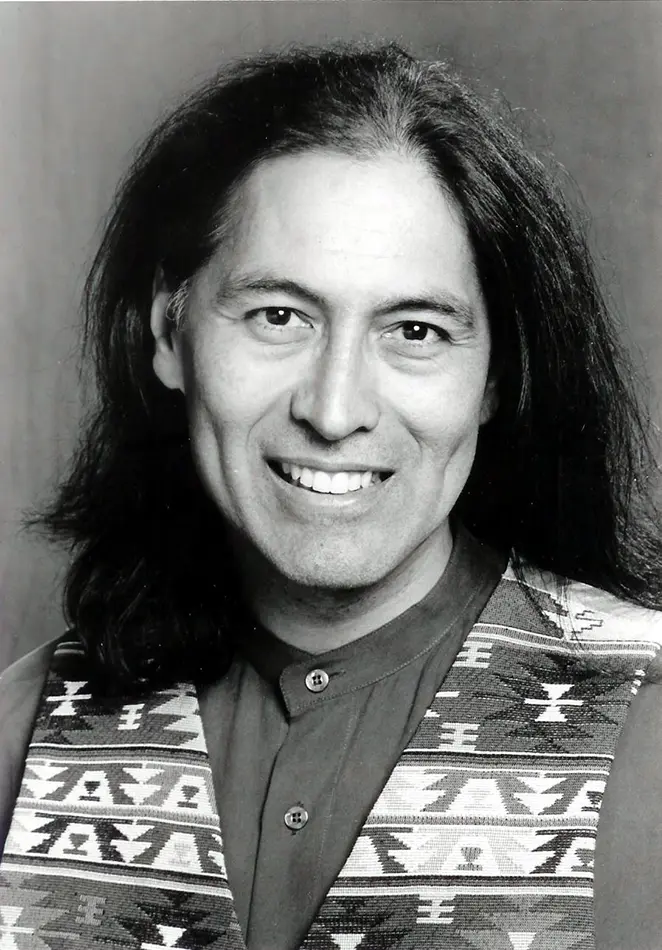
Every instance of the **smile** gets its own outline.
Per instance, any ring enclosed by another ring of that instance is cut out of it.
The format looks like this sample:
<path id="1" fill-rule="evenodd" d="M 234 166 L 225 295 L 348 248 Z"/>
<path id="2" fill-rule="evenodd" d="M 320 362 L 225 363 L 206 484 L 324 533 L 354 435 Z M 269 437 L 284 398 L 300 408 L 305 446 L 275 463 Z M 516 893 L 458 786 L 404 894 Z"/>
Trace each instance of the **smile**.
<path id="1" fill-rule="evenodd" d="M 329 471 L 307 467 L 284 461 L 270 461 L 269 464 L 273 471 L 287 482 L 309 491 L 324 494 L 343 495 L 361 490 L 382 482 L 388 478 L 392 473 L 373 470 L 353 471 Z"/>

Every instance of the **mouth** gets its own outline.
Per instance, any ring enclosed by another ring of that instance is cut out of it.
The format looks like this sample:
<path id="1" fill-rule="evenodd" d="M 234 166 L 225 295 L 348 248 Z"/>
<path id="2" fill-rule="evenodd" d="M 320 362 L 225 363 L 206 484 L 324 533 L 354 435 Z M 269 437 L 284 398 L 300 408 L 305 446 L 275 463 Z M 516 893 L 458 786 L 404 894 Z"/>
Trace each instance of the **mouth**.
<path id="1" fill-rule="evenodd" d="M 323 494 L 346 495 L 353 492 L 363 491 L 381 483 L 391 477 L 393 471 L 373 470 L 362 470 L 330 471 L 303 466 L 284 461 L 269 460 L 268 464 L 272 471 L 286 482 L 297 487 L 311 492 Z"/>

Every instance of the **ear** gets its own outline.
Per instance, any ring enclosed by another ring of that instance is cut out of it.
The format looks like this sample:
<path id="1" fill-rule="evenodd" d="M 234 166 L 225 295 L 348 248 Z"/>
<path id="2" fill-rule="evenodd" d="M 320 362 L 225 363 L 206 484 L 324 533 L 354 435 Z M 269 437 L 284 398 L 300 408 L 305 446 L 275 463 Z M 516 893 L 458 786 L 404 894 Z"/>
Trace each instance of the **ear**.
<path id="1" fill-rule="evenodd" d="M 185 391 L 182 354 L 181 347 L 181 334 L 168 315 L 168 305 L 172 294 L 166 287 L 160 269 L 155 278 L 150 324 L 155 343 L 153 362 L 154 372 L 161 382 L 169 389 Z"/>
<path id="2" fill-rule="evenodd" d="M 496 376 L 490 375 L 487 381 L 480 413 L 480 424 L 483 425 L 492 419 L 497 410 L 499 403 L 497 380 Z"/>

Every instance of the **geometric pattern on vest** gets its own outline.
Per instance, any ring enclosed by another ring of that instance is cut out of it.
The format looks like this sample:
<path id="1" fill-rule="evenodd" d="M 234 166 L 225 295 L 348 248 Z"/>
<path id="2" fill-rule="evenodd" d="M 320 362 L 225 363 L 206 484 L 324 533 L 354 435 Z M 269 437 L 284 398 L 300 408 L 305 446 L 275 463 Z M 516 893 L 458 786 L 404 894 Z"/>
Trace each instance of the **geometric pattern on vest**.
<path id="1" fill-rule="evenodd" d="M 594 947 L 593 898 L 593 859 L 600 804 L 621 729 L 633 697 L 662 639 L 662 614 L 622 604 L 614 598 L 580 584 L 569 585 L 560 599 L 554 579 L 529 570 L 526 580 L 548 619 L 546 623 L 509 570 L 484 610 L 369 815 L 345 865 L 331 889 L 303 945 L 306 950 L 407 950 L 418 947 L 439 950 L 584 950 Z"/>
<path id="2" fill-rule="evenodd" d="M 0 869 L 0 947 L 24 950 L 130 950 L 170 947 L 212 950 L 237 950 L 244 946 L 227 883 L 211 775 L 195 689 L 187 686 L 104 702 L 90 695 L 82 668 L 80 648 L 66 644 L 57 649 L 43 696 Z"/>
<path id="3" fill-rule="evenodd" d="M 337 880 L 327 896 L 303 945 L 306 950 L 589 950 L 593 945 L 593 856 L 601 797 L 630 702 L 662 638 L 662 614 L 623 604 L 585 585 L 570 584 L 561 603 L 554 580 L 530 571 L 526 579 L 548 618 L 545 622 L 510 572 L 506 571 L 372 809 Z M 227 883 L 211 776 L 194 687 L 186 685 L 141 697 L 101 700 L 88 693 L 78 648 L 66 643 L 56 651 L 42 700 L 0 871 L 0 949 L 7 950 L 154 950 L 165 947 L 193 950 L 239 950 L 244 946 Z"/>

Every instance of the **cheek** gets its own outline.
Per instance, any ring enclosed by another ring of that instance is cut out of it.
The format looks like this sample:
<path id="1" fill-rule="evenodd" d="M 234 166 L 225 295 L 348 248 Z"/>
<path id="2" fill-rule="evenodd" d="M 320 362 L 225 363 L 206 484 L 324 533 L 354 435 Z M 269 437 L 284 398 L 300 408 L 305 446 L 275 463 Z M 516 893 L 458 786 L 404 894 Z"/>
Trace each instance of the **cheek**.
<path id="1" fill-rule="evenodd" d="M 443 382 L 419 387 L 413 398 L 409 398 L 405 412 L 407 427 L 416 440 L 430 451 L 442 462 L 465 445 L 472 450 L 480 427 L 484 395 L 484 386 L 456 385 L 453 380 L 448 379 Z"/>
<path id="2" fill-rule="evenodd" d="M 201 481 L 227 517 L 233 520 L 232 485 L 232 470 L 237 468 L 238 447 L 246 441 L 239 434 L 246 429 L 249 406 L 235 373 L 228 372 L 229 367 L 222 361 L 199 351 L 192 358 L 187 370 L 185 393 L 192 455 Z"/>
<path id="3" fill-rule="evenodd" d="M 265 406 L 269 389 L 251 367 L 245 357 L 226 343 L 201 336 L 190 353 L 186 368 L 186 398 L 192 425 L 225 434 L 250 426 L 253 421 L 259 417 Z"/>
<path id="4" fill-rule="evenodd" d="M 191 453 L 200 481 L 226 521 L 238 528 L 242 527 L 246 492 L 251 483 L 250 474 L 251 464 L 248 452 L 248 434 L 251 430 L 250 405 L 238 385 L 227 385 L 233 380 L 214 375 L 211 379 L 200 374 L 186 393 Z"/>

